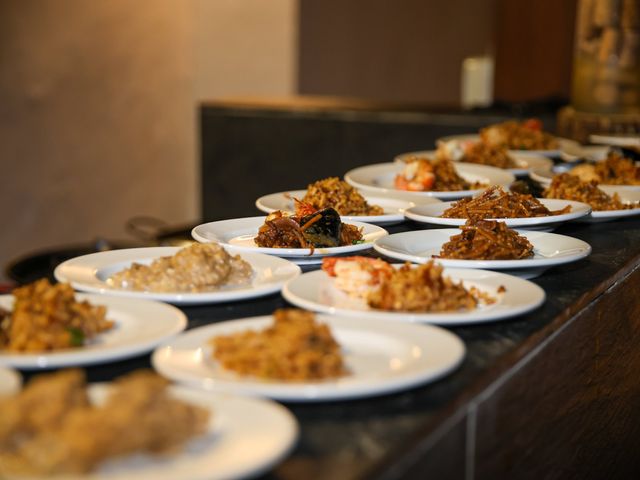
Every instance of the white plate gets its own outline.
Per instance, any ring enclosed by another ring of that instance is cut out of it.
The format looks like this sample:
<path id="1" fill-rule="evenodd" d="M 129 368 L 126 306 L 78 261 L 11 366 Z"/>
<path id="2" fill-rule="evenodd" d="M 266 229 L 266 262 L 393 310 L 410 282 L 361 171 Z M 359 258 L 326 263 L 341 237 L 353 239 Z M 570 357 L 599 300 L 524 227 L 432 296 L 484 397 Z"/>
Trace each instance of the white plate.
<path id="1" fill-rule="evenodd" d="M 553 177 L 556 173 L 550 169 L 532 169 L 529 173 L 529 177 L 534 180 L 540 183 L 545 187 L 550 184 Z"/>
<path id="2" fill-rule="evenodd" d="M 457 268 L 475 268 L 495 270 L 508 270 L 504 272 L 524 278 L 534 278 L 550 267 L 577 261 L 589 255 L 591 251 L 591 246 L 584 241 L 567 236 L 549 233 L 519 230 L 518 233 L 528 239 L 534 247 L 534 256 L 528 259 L 510 260 L 469 260 L 437 258 L 436 261 L 446 267 Z M 440 253 L 443 244 L 447 243 L 453 235 L 461 234 L 461 229 L 434 229 L 428 230 L 407 232 L 390 235 L 380 239 L 374 243 L 375 250 L 391 258 L 418 263 L 426 263 Z"/>
<path id="3" fill-rule="evenodd" d="M 150 247 L 107 251 L 81 256 L 64 262 L 55 269 L 54 274 L 58 281 L 71 283 L 74 289 L 84 291 L 125 297 L 154 299 L 182 305 L 188 305 L 234 301 L 262 296 L 278 292 L 286 281 L 300 274 L 300 268 L 291 262 L 275 257 L 254 253 L 242 253 L 241 257 L 251 265 L 254 271 L 254 275 L 249 285 L 222 288 L 216 291 L 192 293 L 184 292 L 148 292 L 125 290 L 112 287 L 107 281 L 110 276 L 123 269 L 129 267 L 133 262 L 148 264 L 159 257 L 175 255 L 181 247 Z M 237 253 L 230 249 L 231 254 Z"/>
<path id="4" fill-rule="evenodd" d="M 529 155 L 542 156 L 554 158 L 560 157 L 563 150 L 574 151 L 580 147 L 580 143 L 573 140 L 559 137 L 555 137 L 558 142 L 559 148 L 552 150 L 509 150 L 510 153 L 516 153 L 525 156 Z M 442 137 L 436 140 L 436 146 L 449 141 L 454 140 L 462 142 L 476 142 L 480 141 L 480 134 L 464 134 L 462 135 L 454 135 Z"/>
<path id="5" fill-rule="evenodd" d="M 542 169 L 532 169 L 529 173 L 529 177 L 534 180 L 540 183 L 544 186 L 548 186 L 551 182 L 554 175 L 557 175 L 552 170 Z M 640 191 L 640 185 L 618 185 L 600 184 L 599 187 L 604 189 L 609 188 L 615 188 L 618 192 L 627 191 Z"/>
<path id="6" fill-rule="evenodd" d="M 364 197 L 370 205 L 378 205 L 384 209 L 384 215 L 351 216 L 353 215 L 341 216 L 342 221 L 347 222 L 358 221 L 381 225 L 387 225 L 397 223 L 404 221 L 404 210 L 416 205 L 412 202 L 404 200 L 381 197 L 370 196 L 365 194 Z M 268 213 L 278 210 L 289 212 L 294 212 L 294 202 L 292 198 L 302 199 L 306 193 L 306 190 L 294 190 L 296 191 L 281 192 L 263 196 L 256 200 L 256 207 L 263 212 Z M 433 203 L 437 202 L 437 199 L 428 199 Z"/>
<path id="7" fill-rule="evenodd" d="M 4 367 L 0 367 L 0 398 L 11 395 L 17 393 L 20 389 L 22 382 L 21 376 L 18 372 L 13 369 Z"/>
<path id="8" fill-rule="evenodd" d="M 59 351 L 39 353 L 12 353 L 0 351 L 0 366 L 11 366 L 22 369 L 56 368 L 74 366 L 84 366 L 115 361 L 147 353 L 163 342 L 184 330 L 187 325 L 187 319 L 181 311 L 174 307 L 163 303 L 147 300 L 114 297 L 90 294 L 76 294 L 76 299 L 89 301 L 92 305 L 104 305 L 107 309 L 106 317 L 115 322 L 114 328 L 100 334 L 85 346 Z M 11 310 L 13 303 L 13 295 L 1 295 L 0 300 L 0 307 Z"/>
<path id="9" fill-rule="evenodd" d="M 171 394 L 184 401 L 211 410 L 210 422 L 204 435 L 193 439 L 179 452 L 162 456 L 147 454 L 138 454 L 104 462 L 94 473 L 75 476 L 64 476 L 64 480 L 172 480 L 179 479 L 202 480 L 229 480 L 257 476 L 268 471 L 288 455 L 297 440 L 299 428 L 294 416 L 284 407 L 266 399 L 248 398 L 224 394 L 215 394 L 179 386 L 170 386 Z M 104 401 L 109 390 L 108 384 L 98 384 L 90 386 L 89 393 L 94 402 Z M 32 480 L 47 480 L 60 477 L 28 477 Z"/>
<path id="10" fill-rule="evenodd" d="M 523 155 L 519 153 L 510 152 L 509 155 L 515 162 L 518 167 L 514 168 L 502 169 L 511 173 L 515 176 L 522 176 L 527 174 L 532 168 L 545 169 L 549 169 L 553 166 L 553 162 L 548 158 L 543 156 L 529 155 Z M 423 157 L 434 158 L 436 151 L 432 150 L 427 151 L 420 151 L 404 153 L 395 157 L 394 161 L 397 162 L 406 163 L 406 160 L 412 157 Z"/>
<path id="11" fill-rule="evenodd" d="M 590 205 L 579 202 L 575 202 L 567 200 L 545 199 L 538 199 L 542 204 L 550 210 L 559 210 L 563 208 L 567 205 L 571 205 L 571 211 L 565 214 L 540 217 L 520 218 L 492 219 L 504 221 L 511 228 L 521 228 L 529 230 L 550 230 L 565 222 L 587 216 L 591 211 Z M 413 207 L 405 212 L 406 217 L 417 222 L 439 225 L 456 226 L 460 226 L 465 224 L 468 219 L 456 218 L 445 218 L 441 217 L 442 213 L 446 210 L 451 207 L 454 202 L 444 202 L 440 204 Z"/>
<path id="12" fill-rule="evenodd" d="M 205 223 L 195 227 L 192 231 L 193 238 L 202 243 L 216 241 L 226 246 L 232 247 L 239 251 L 262 253 L 289 258 L 293 261 L 300 260 L 307 261 L 315 258 L 320 262 L 323 256 L 342 254 L 365 250 L 371 248 L 373 243 L 376 239 L 388 234 L 386 230 L 378 226 L 361 222 L 346 222 L 359 228 L 363 228 L 363 235 L 364 243 L 352 245 L 328 248 L 314 248 L 312 255 L 310 249 L 304 248 L 268 248 L 255 246 L 254 239 L 259 229 L 264 223 L 265 217 L 251 217 Z"/>
<path id="13" fill-rule="evenodd" d="M 455 369 L 463 359 L 465 350 L 463 342 L 455 335 L 440 328 L 408 324 L 400 324 L 369 318 L 344 318 L 329 316 L 318 316 L 319 320 L 329 325 L 337 341 L 341 344 L 346 364 L 352 374 L 336 379 L 314 382 L 297 382 L 265 381 L 248 377 L 243 377 L 222 369 L 211 357 L 212 349 L 207 343 L 212 337 L 251 329 L 261 329 L 273 323 L 272 316 L 263 316 L 214 324 L 188 331 L 155 351 L 152 358 L 153 364 L 157 371 L 171 379 L 205 389 L 266 396 L 288 401 L 311 401 L 345 399 L 389 393 L 434 381 Z"/>
<path id="14" fill-rule="evenodd" d="M 614 135 L 596 134 L 592 134 L 589 139 L 592 143 L 599 144 L 615 146 L 628 147 L 640 147 L 640 135 L 636 134 L 622 135 Z"/>
<path id="15" fill-rule="evenodd" d="M 443 200 L 448 200 L 471 196 L 485 189 L 480 189 L 460 191 L 426 191 L 422 192 L 404 191 L 394 187 L 394 180 L 396 176 L 403 168 L 402 164 L 394 162 L 370 165 L 357 168 L 345 173 L 345 179 L 348 183 L 362 191 L 384 195 L 390 193 L 397 195 L 401 193 L 405 198 L 415 198 L 434 197 Z M 508 186 L 516 179 L 511 173 L 497 168 L 460 162 L 454 163 L 457 173 L 467 182 L 480 182 L 490 185 Z"/>
<path id="16" fill-rule="evenodd" d="M 568 162 L 574 162 L 580 159 L 586 159 L 594 161 L 603 161 L 607 156 L 610 148 L 605 146 L 585 146 L 579 145 L 575 148 L 571 147 L 562 151 L 560 156 L 563 161 Z"/>
<path id="17" fill-rule="evenodd" d="M 513 276 L 491 271 L 467 269 L 444 269 L 444 275 L 450 277 L 455 281 L 462 281 L 466 288 L 474 287 L 496 298 L 497 302 L 492 305 L 482 306 L 470 311 L 439 313 L 420 313 L 387 311 L 371 309 L 364 300 L 350 297 L 333 285 L 334 280 L 321 270 L 306 273 L 287 283 L 283 289 L 283 295 L 286 300 L 299 307 L 319 312 L 356 317 L 365 322 L 371 319 L 393 320 L 397 321 L 431 323 L 444 325 L 474 324 L 504 319 L 525 313 L 539 307 L 544 301 L 546 292 L 538 286 L 526 280 Z M 498 289 L 503 285 L 507 291 L 500 295 Z"/>

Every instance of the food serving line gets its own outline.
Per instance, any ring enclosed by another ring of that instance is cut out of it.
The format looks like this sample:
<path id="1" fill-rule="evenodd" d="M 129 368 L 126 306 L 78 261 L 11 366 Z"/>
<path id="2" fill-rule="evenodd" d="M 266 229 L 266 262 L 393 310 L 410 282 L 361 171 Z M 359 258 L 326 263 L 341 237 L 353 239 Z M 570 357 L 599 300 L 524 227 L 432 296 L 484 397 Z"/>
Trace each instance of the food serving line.
<path id="1" fill-rule="evenodd" d="M 264 429 L 242 436 L 237 422 L 231 430 L 238 437 L 234 452 L 274 429 L 271 448 L 247 452 L 245 469 L 232 462 L 230 477 L 264 473 L 274 478 L 400 478 L 430 476 L 437 478 L 496 478 L 526 471 L 539 478 L 557 469 L 561 457 L 575 457 L 568 467 L 572 475 L 592 474 L 607 456 L 601 453 L 603 442 L 633 439 L 624 415 L 633 407 L 630 389 L 638 389 L 628 374 L 640 361 L 640 355 L 628 353 L 638 338 L 639 302 L 625 294 L 640 285 L 640 235 L 637 217 L 618 214 L 614 223 L 599 223 L 588 205 L 569 201 L 545 200 L 550 208 L 567 207 L 571 213 L 553 221 L 528 219 L 523 228 L 557 231 L 553 234 L 522 231 L 520 235 L 529 235 L 536 251 L 534 258 L 511 262 L 450 261 L 449 266 L 500 269 L 534 281 L 483 270 L 445 270 L 445 275 L 488 290 L 498 301 L 468 312 L 430 313 L 384 312 L 353 305 L 347 297 L 334 296 L 325 274 L 318 269 L 322 257 L 333 254 L 362 254 L 425 262 L 447 239 L 426 245 L 419 239 L 436 237 L 445 231 L 437 227 L 442 209 L 430 191 L 420 199 L 415 194 L 391 195 L 389 184 L 402 164 L 378 164 L 347 172 L 348 182 L 390 200 L 385 214 L 369 219 L 385 227 L 343 219 L 363 229 L 364 239 L 342 247 L 310 249 L 256 246 L 252 238 L 265 218 L 259 217 L 214 222 L 197 226 L 192 233 L 199 242 L 218 241 L 253 265 L 254 276 L 249 287 L 191 294 L 149 293 L 148 297 L 179 305 L 187 320 L 187 332 L 172 338 L 181 326 L 170 326 L 147 343 L 164 343 L 151 355 L 139 356 L 147 347 L 132 349 L 62 355 L 24 367 L 68 366 L 91 358 L 87 372 L 90 381 L 110 380 L 124 373 L 151 365 L 168 378 L 207 390 L 265 396 L 280 400 L 292 411 L 299 425 L 299 434 L 292 417 L 265 406 L 264 415 L 278 417 L 271 425 L 258 415 L 253 420 Z M 213 367 L 206 345 L 213 336 L 230 332 L 225 320 L 243 319 L 230 331 L 266 326 L 270 313 L 289 304 L 347 318 L 318 317 L 332 328 L 346 355 L 350 375 L 326 382 L 274 383 L 235 378 Z M 139 292 L 114 291 L 109 279 L 132 261 L 148 261 L 178 249 L 147 249 L 143 259 L 140 250 L 108 252 L 67 261 L 56 269 L 56 277 L 86 291 L 140 298 Z M 455 167 L 466 181 L 508 186 L 514 176 L 498 169 L 461 163 Z M 267 212 L 284 199 L 272 195 L 259 198 L 256 205 Z M 442 193 L 445 200 L 471 195 L 472 191 Z M 204 479 L 208 473 L 198 464 L 188 473 Z M 614 414 L 599 408 L 603 401 L 617 405 Z M 622 473 L 633 467 L 626 460 L 615 467 Z M 276 257 L 265 257 L 262 252 L 293 260 L 299 267 Z M 417 324 L 432 323 L 446 326 L 449 331 Z M 411 199 L 416 203 L 399 207 L 390 204 Z M 248 404 L 247 411 L 260 412 L 260 406 Z M 162 321 L 180 323 L 180 315 Z M 395 217 L 406 209 L 407 221 Z"/>
<path id="2" fill-rule="evenodd" d="M 425 472 L 440 472 L 459 479 L 471 468 L 480 479 L 525 470 L 542 474 L 554 466 L 552 459 L 561 457 L 581 445 L 581 472 L 594 467 L 587 452 L 613 439 L 607 430 L 591 442 L 582 437 L 606 424 L 620 429 L 616 441 L 625 440 L 624 416 L 632 399 L 624 396 L 637 387 L 628 375 L 640 362 L 635 346 L 638 340 L 638 302 L 630 293 L 640 285 L 640 272 L 636 269 L 640 258 L 640 222 L 631 218 L 613 223 L 588 224 L 568 223 L 556 231 L 590 243 L 594 253 L 582 261 L 548 271 L 533 281 L 547 292 L 547 301 L 535 311 L 508 321 L 450 328 L 464 341 L 468 352 L 461 366 L 447 377 L 432 384 L 389 395 L 326 403 L 286 403 L 300 423 L 300 437 L 291 455 L 267 476 L 274 478 L 352 478 L 364 475 L 381 478 L 400 478 Z M 240 302 L 184 307 L 189 329 L 226 320 L 271 314 L 274 309 L 288 305 L 279 294 Z M 150 366 L 150 355 L 87 368 L 90 381 L 106 381 L 132 370 Z M 405 223 L 387 227 L 391 233 L 431 228 L 423 224 Z M 602 398 L 592 397 L 590 387 L 601 382 L 609 387 Z M 617 409 L 614 413 L 600 408 L 602 402 L 615 402 Z M 615 375 L 615 385 L 602 376 Z M 520 450 L 521 442 L 535 454 Z M 598 462 L 609 455 L 600 450 Z M 305 271 L 315 270 L 315 266 L 302 266 Z"/>

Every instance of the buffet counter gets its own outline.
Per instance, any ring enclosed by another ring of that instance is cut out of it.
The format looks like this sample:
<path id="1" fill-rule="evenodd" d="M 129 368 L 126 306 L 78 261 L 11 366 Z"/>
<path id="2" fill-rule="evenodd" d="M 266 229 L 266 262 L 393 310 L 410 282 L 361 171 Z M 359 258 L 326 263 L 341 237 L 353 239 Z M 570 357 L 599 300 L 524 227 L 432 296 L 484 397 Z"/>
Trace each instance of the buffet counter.
<path id="1" fill-rule="evenodd" d="M 640 290 L 640 220 L 593 224 L 571 223 L 557 230 L 588 242 L 594 249 L 589 258 L 570 265 L 551 269 L 533 281 L 544 289 L 548 297 L 543 306 L 531 313 L 510 320 L 450 329 L 464 340 L 468 352 L 460 369 L 436 383 L 391 395 L 357 400 L 323 403 L 286 403 L 301 423 L 300 440 L 290 456 L 265 477 L 283 479 L 428 478 L 628 478 L 640 469 L 635 448 L 640 437 L 639 422 L 634 421 L 640 389 L 636 374 L 640 369 L 640 302 L 637 295 Z M 268 314 L 287 304 L 280 294 L 243 302 L 184 308 L 192 328 L 219 321 Z M 86 369 L 91 381 L 108 380 L 133 369 L 150 366 L 149 356 Z M 389 228 L 391 233 L 426 227 L 420 224 L 408 223 Z"/>
<path id="2" fill-rule="evenodd" d="M 640 422 L 633 421 L 640 392 L 636 373 L 640 365 L 640 301 L 636 295 L 640 290 L 640 220 L 631 220 L 595 224 L 571 223 L 555 231 L 587 241 L 594 250 L 586 260 L 549 270 L 533 281 L 544 289 L 548 298 L 541 308 L 513 320 L 451 329 L 465 341 L 468 355 L 458 371 L 435 384 L 385 397 L 331 404 L 291 405 L 302 426 L 302 439 L 291 457 L 270 475 L 279 478 L 489 478 L 638 478 L 640 461 L 636 453 L 640 437 Z M 462 111 L 353 102 L 301 98 L 285 101 L 209 102 L 201 108 L 203 213 L 205 220 L 255 214 L 251 208 L 252 200 L 266 193 L 305 187 L 308 183 L 329 176 L 339 176 L 359 165 L 389 161 L 400 152 L 432 149 L 437 137 L 474 131 L 485 125 L 511 118 L 516 114 L 540 117 L 548 130 L 554 129 L 556 109 Z M 266 313 L 285 303 L 280 297 L 215 310 L 218 319 Z M 414 222 L 389 228 L 390 233 L 428 227 Z M 197 324 L 204 322 L 209 309 L 188 313 Z M 240 190 L 225 182 L 229 178 L 242 178 Z M 238 212 L 222 212 L 231 204 Z M 220 195 L 231 200 L 221 204 Z"/>
<path id="3" fill-rule="evenodd" d="M 392 394 L 346 401 L 285 403 L 300 423 L 300 438 L 290 455 L 263 477 L 273 479 L 440 479 L 639 478 L 640 462 L 637 449 L 640 438 L 640 423 L 636 420 L 640 390 L 640 348 L 640 219 L 626 219 L 605 223 L 567 223 L 555 231 L 590 243 L 592 255 L 573 264 L 552 268 L 532 280 L 546 291 L 546 302 L 535 311 L 511 319 L 449 328 L 465 342 L 466 355 L 460 367 L 437 382 Z M 258 215 L 252 202 L 263 194 L 305 187 L 309 182 L 329 176 L 339 176 L 359 165 L 388 161 L 400 152 L 429 149 L 438 136 L 463 133 L 506 117 L 498 114 L 476 115 L 373 109 L 361 104 L 336 106 L 330 103 L 286 105 L 208 104 L 201 109 L 202 168 L 202 202 L 204 221 Z M 189 329 L 217 322 L 269 314 L 288 305 L 280 293 L 239 302 L 181 308 L 187 316 Z M 89 381 L 105 381 L 139 368 L 150 367 L 150 355 L 87 368 Z M 392 233 L 432 228 L 422 224 L 406 222 L 386 228 Z M 305 272 L 319 267 L 304 266 Z"/>

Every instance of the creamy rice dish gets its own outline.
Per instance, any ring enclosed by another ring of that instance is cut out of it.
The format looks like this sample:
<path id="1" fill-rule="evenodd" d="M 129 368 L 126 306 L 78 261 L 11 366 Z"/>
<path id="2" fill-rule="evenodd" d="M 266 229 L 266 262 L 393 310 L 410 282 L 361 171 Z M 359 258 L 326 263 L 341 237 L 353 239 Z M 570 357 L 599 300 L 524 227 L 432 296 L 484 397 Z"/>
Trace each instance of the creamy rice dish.
<path id="1" fill-rule="evenodd" d="M 181 250 L 173 256 L 157 258 L 149 265 L 134 263 L 130 267 L 115 274 L 108 279 L 108 283 L 115 288 L 139 291 L 164 292 L 188 292 L 195 293 L 216 290 L 225 286 L 238 286 L 250 283 L 253 275 L 252 267 L 238 255 L 232 256 L 223 247 L 216 243 L 194 244 Z"/>

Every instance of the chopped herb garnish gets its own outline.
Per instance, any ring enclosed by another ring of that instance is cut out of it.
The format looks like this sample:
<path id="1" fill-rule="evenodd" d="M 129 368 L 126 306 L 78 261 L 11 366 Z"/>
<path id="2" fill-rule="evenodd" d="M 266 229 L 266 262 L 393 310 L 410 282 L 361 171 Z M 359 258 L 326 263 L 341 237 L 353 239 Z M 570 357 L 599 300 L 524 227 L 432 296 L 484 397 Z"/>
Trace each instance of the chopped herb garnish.
<path id="1" fill-rule="evenodd" d="M 70 342 L 72 346 L 82 346 L 84 343 L 85 336 L 83 331 L 78 328 L 70 327 L 66 330 L 69 332 L 70 336 Z"/>

